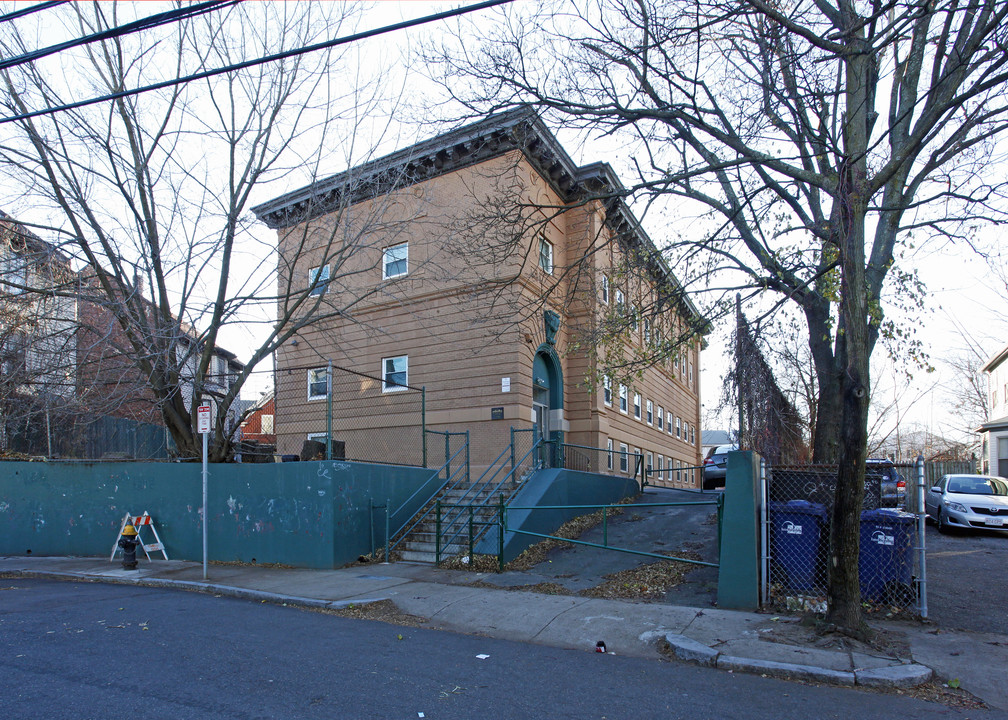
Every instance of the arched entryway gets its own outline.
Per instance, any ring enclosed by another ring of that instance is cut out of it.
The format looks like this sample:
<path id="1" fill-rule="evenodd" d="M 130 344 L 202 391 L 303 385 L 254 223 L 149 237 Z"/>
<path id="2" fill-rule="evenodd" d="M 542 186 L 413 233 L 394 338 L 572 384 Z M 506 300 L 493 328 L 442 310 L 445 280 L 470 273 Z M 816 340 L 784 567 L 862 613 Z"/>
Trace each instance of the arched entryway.
<path id="1" fill-rule="evenodd" d="M 564 426 L 563 411 L 563 383 L 562 370 L 556 352 L 552 346 L 544 344 L 538 348 L 533 363 L 533 391 L 532 395 L 533 409 L 533 421 L 537 430 L 537 436 L 562 443 Z"/>

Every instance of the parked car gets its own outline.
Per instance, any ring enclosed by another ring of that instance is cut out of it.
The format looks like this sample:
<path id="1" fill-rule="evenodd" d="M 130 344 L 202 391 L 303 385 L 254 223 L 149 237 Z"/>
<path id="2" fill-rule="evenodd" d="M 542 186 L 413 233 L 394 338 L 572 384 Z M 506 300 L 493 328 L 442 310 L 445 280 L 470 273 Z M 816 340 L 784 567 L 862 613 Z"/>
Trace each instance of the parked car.
<path id="1" fill-rule="evenodd" d="M 887 459 L 867 459 L 866 464 L 866 489 L 872 487 L 877 482 L 879 486 L 880 507 L 904 507 L 906 496 L 906 484 L 905 479 L 896 469 L 891 461 Z"/>
<path id="2" fill-rule="evenodd" d="M 715 487 L 724 486 L 726 475 L 727 453 L 738 450 L 737 445 L 728 444 L 716 446 L 711 449 L 704 461 L 703 478 L 703 489 L 709 489 Z"/>
<path id="3" fill-rule="evenodd" d="M 946 532 L 951 528 L 1008 528 L 1008 480 L 999 477 L 967 474 L 953 474 L 943 476 L 938 484 L 928 490 L 925 497 L 925 507 L 927 515 L 935 520 L 940 532 Z"/>

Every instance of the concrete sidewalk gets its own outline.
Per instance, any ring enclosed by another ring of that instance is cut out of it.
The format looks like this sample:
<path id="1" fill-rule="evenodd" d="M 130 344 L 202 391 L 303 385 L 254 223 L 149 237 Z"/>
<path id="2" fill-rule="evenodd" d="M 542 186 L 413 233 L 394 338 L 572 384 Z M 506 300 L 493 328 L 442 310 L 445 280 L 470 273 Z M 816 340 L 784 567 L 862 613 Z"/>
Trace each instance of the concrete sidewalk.
<path id="1" fill-rule="evenodd" d="M 227 595 L 316 607 L 337 608 L 390 599 L 402 611 L 425 619 L 435 628 L 589 651 L 601 640 L 610 653 L 658 658 L 661 641 L 680 659 L 723 669 L 849 686 L 905 687 L 929 680 L 934 672 L 940 677 L 958 679 L 962 687 L 996 708 L 1008 711 L 1008 690 L 1004 681 L 1008 666 L 1008 635 L 941 631 L 920 623 L 884 623 L 885 628 L 904 634 L 910 642 L 912 659 L 876 652 L 861 653 L 776 641 L 785 625 L 798 623 L 796 618 L 764 614 L 495 589 L 482 583 L 491 576 L 479 573 L 441 570 L 425 565 L 401 562 L 330 570 L 281 569 L 246 566 L 211 565 L 208 582 L 202 579 L 202 565 L 191 561 L 141 561 L 139 570 L 124 571 L 119 563 L 93 558 L 0 557 L 0 573 L 10 576 L 65 578 L 208 591 Z"/>

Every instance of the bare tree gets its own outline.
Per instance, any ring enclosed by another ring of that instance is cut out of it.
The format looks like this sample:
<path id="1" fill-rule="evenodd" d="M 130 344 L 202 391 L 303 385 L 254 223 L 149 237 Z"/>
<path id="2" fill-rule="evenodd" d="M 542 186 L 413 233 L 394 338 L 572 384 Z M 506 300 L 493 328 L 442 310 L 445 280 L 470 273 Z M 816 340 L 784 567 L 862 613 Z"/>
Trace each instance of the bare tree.
<path id="1" fill-rule="evenodd" d="M 363 72 L 353 76 L 352 56 L 323 51 L 184 82 L 185 77 L 330 38 L 352 25 L 359 11 L 352 5 L 267 3 L 232 6 L 137 35 L 107 38 L 68 52 L 4 69 L 2 104 L 8 116 L 20 116 L 0 138 L 0 159 L 12 187 L 20 188 L 20 203 L 48 213 L 60 247 L 80 269 L 84 291 L 108 322 L 104 361 L 114 369 L 127 363 L 145 386 L 182 458 L 200 456 L 195 408 L 209 397 L 217 402 L 210 457 L 214 462 L 228 458 L 235 426 L 231 408 L 250 372 L 304 326 L 344 310 L 322 301 L 323 278 L 295 277 L 279 265 L 275 243 L 257 241 L 249 205 L 260 184 L 281 178 L 313 179 L 337 147 L 346 159 L 364 156 L 356 130 L 381 102 L 380 86 Z M 56 10 L 67 35 L 86 35 L 122 25 L 139 5 L 80 4 Z M 231 324 L 259 322 L 257 343 L 241 373 L 223 372 L 214 362 L 222 330 Z M 352 253 L 368 241 L 370 227 L 362 221 L 339 231 L 355 241 L 322 243 L 316 250 L 318 266 Z M 29 22 L 53 23 L 53 10 L 6 27 L 2 39 L 5 56 L 14 57 L 32 50 L 24 39 L 40 34 Z M 102 104 L 30 116 L 35 111 L 58 107 L 86 95 L 105 95 L 157 83 L 169 83 L 160 90 L 118 97 Z"/>
<path id="2" fill-rule="evenodd" d="M 884 315 L 885 303 L 895 295 L 919 302 L 921 285 L 899 262 L 920 238 L 936 236 L 951 244 L 967 238 L 975 224 L 1002 216 L 1004 179 L 987 165 L 1005 128 L 1008 30 L 1005 0 L 922 3 L 797 2 L 786 7 L 761 0 L 670 2 L 601 0 L 560 11 L 552 4 L 531 18 L 512 8 L 495 27 L 463 31 L 464 41 L 427 54 L 442 64 L 441 79 L 453 98 L 477 114 L 516 103 L 534 103 L 558 121 L 632 146 L 637 194 L 681 199 L 678 212 L 698 216 L 672 249 L 678 266 L 709 278 L 711 285 L 776 293 L 780 302 L 795 303 L 805 322 L 819 390 L 814 459 L 838 462 L 837 487 L 831 526 L 827 620 L 843 632 L 865 634 L 858 579 L 859 517 L 863 499 L 870 389 L 869 358 L 880 337 L 902 331 Z"/>

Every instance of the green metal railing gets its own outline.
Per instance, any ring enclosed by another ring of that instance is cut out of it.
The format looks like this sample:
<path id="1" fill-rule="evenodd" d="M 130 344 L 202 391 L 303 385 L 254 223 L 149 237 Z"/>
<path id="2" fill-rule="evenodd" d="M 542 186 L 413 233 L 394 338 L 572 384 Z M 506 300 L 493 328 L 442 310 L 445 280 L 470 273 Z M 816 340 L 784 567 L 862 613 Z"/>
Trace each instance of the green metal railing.
<path id="1" fill-rule="evenodd" d="M 646 483 L 643 453 L 625 452 L 569 443 L 559 443 L 548 441 L 551 445 L 555 446 L 554 457 L 555 466 L 570 470 L 603 474 L 612 474 L 630 477 L 637 480 L 642 490 Z M 626 471 L 620 469 L 620 462 L 625 458 L 627 465 Z"/>
<path id="2" fill-rule="evenodd" d="M 674 507 L 712 505 L 717 507 L 718 527 L 718 543 L 720 547 L 723 512 L 723 495 L 719 494 L 716 498 L 709 501 L 699 501 L 637 504 L 631 505 L 610 504 L 604 505 L 564 505 L 542 506 L 507 506 L 502 497 L 499 508 L 500 536 L 498 562 L 499 568 L 503 572 L 503 539 L 506 533 L 510 533 L 560 541 L 590 547 L 663 560 L 669 560 L 711 567 L 719 567 L 719 563 L 714 563 L 613 546 L 608 544 L 608 514 L 612 509 Z M 584 510 L 593 511 L 603 510 L 602 525 L 603 540 L 602 544 L 570 539 L 536 532 L 509 528 L 507 522 L 507 514 L 509 510 L 535 511 L 540 510 Z"/>
<path id="3" fill-rule="evenodd" d="M 510 444 L 488 467 L 480 477 L 459 499 L 461 501 L 470 496 L 474 502 L 443 505 L 456 511 L 447 519 L 438 515 L 436 531 L 436 564 L 440 564 L 440 548 L 455 545 L 463 529 L 459 527 L 442 541 L 442 525 L 446 522 L 450 531 L 459 524 L 467 510 L 471 517 L 474 512 L 483 515 L 490 501 L 497 494 L 504 496 L 503 489 L 510 485 L 507 495 L 512 495 L 519 490 L 527 478 L 519 476 L 542 467 L 540 452 L 543 442 L 532 431 L 512 428 Z M 519 457 L 516 451 L 516 439 L 529 432 L 533 433 L 534 442 L 529 450 Z M 485 527 L 477 534 L 475 541 L 480 540 L 490 526 L 494 526 L 493 522 L 486 523 L 482 521 L 478 524 Z M 498 477 L 509 465 L 510 469 L 501 477 Z M 472 533 L 471 520 L 469 529 Z"/>
<path id="4" fill-rule="evenodd" d="M 697 492 L 701 492 L 703 487 L 703 476 L 704 466 L 684 466 L 660 469 L 654 468 L 644 470 L 645 478 L 661 482 L 661 487 L 668 487 L 680 490 Z M 655 483 L 646 481 L 645 485 L 654 485 Z"/>
<path id="5" fill-rule="evenodd" d="M 467 431 L 454 433 L 428 430 L 429 433 L 445 435 L 445 448 L 446 458 L 445 463 L 406 500 L 392 512 L 386 502 L 386 527 L 385 531 L 386 549 L 385 557 L 387 562 L 393 550 L 416 528 L 430 515 L 434 508 L 425 503 L 421 510 L 403 521 L 395 531 L 391 531 L 391 527 L 397 517 L 407 508 L 415 506 L 417 497 L 426 494 L 429 499 L 456 488 L 469 481 L 470 474 L 470 461 L 469 436 Z M 466 439 L 460 448 L 451 455 L 450 440 L 452 436 L 462 436 Z M 451 470 L 452 462 L 456 462 L 456 470 Z M 440 481 L 434 489 L 429 488 Z M 445 479 L 440 479 L 443 471 Z"/>

